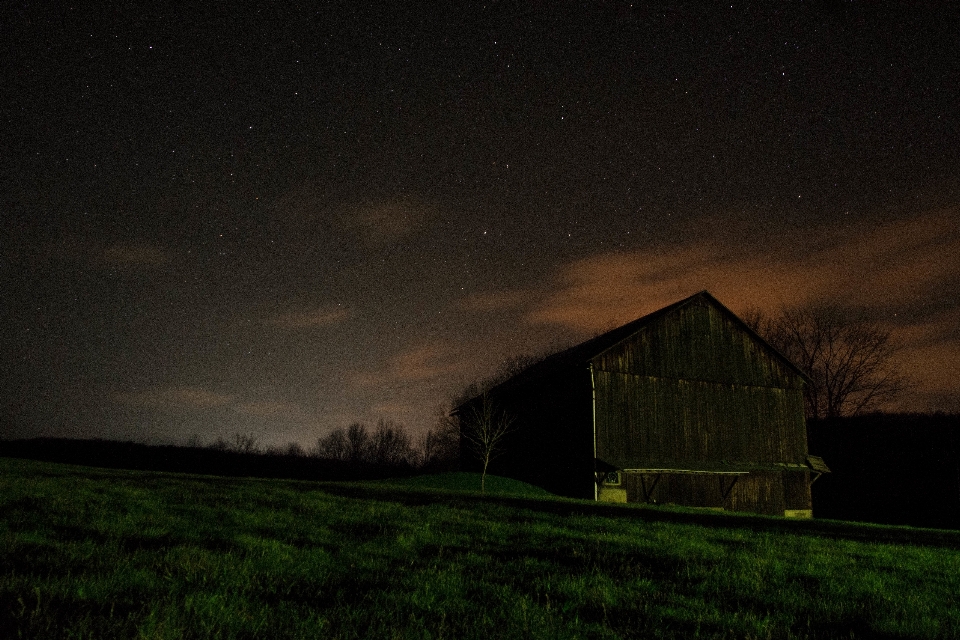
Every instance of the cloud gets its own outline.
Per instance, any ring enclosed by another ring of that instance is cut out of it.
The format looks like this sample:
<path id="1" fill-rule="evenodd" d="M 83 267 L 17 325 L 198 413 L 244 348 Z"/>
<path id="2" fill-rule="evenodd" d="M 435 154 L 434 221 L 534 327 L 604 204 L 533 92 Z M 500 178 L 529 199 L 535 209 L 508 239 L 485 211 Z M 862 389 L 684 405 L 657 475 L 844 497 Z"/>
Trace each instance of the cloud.
<path id="1" fill-rule="evenodd" d="M 118 242 L 108 245 L 96 240 L 75 235 L 67 235 L 55 241 L 45 243 L 33 251 L 22 250 L 11 257 L 17 260 L 30 259 L 45 263 L 54 262 L 76 262 L 88 264 L 97 267 L 156 267 L 170 262 L 170 256 L 167 249 L 160 245 L 146 241 L 135 240 Z"/>
<path id="2" fill-rule="evenodd" d="M 308 413 L 298 404 L 270 399 L 246 400 L 236 395 L 216 392 L 199 386 L 181 385 L 173 385 L 128 392 L 118 392 L 113 395 L 114 400 L 129 406 L 156 410 L 169 413 L 198 412 L 225 409 L 245 417 L 278 420 L 303 424 L 310 420 Z"/>
<path id="3" fill-rule="evenodd" d="M 373 387 L 398 388 L 426 382 L 442 377 L 447 377 L 458 372 L 462 369 L 459 359 L 447 343 L 440 342 L 414 346 L 391 357 L 384 368 L 374 372 L 363 372 L 355 374 L 352 379 L 355 384 L 362 387 Z"/>
<path id="4" fill-rule="evenodd" d="M 814 254 L 804 267 L 815 273 L 820 285 L 837 301 L 867 308 L 891 307 L 920 304 L 944 286 L 960 284 L 960 262 L 955 257 L 960 254 L 960 227 L 955 223 L 960 216 L 960 208 L 956 207 L 872 227 L 851 229 L 852 238 L 847 238 L 819 254 Z"/>
<path id="5" fill-rule="evenodd" d="M 462 352 L 463 346 L 441 341 L 417 345 L 395 354 L 378 370 L 357 372 L 347 378 L 356 397 L 364 399 L 355 407 L 351 419 L 372 422 L 380 418 L 396 420 L 411 429 L 411 433 L 420 432 L 433 426 L 435 419 L 435 407 L 444 406 L 463 378 L 473 368 L 468 357 Z"/>
<path id="6" fill-rule="evenodd" d="M 171 386 L 167 387 L 156 387 L 138 391 L 126 392 L 119 392 L 114 395 L 115 400 L 127 405 L 171 411 L 188 410 L 207 410 L 227 406 L 234 402 L 236 396 L 214 392 L 197 386 Z"/>
<path id="7" fill-rule="evenodd" d="M 401 194 L 387 197 L 358 200 L 345 199 L 319 182 L 305 181 L 292 188 L 278 198 L 274 204 L 275 215 L 271 222 L 277 230 L 289 236 L 292 241 L 315 243 L 318 235 L 322 236 L 334 234 L 341 239 L 344 231 L 354 233 L 365 243 L 376 246 L 387 244 L 408 236 L 421 228 L 437 214 L 437 207 L 426 199 L 414 194 Z"/>
<path id="8" fill-rule="evenodd" d="M 367 243 L 378 246 L 391 243 L 411 234 L 422 227 L 428 219 L 435 215 L 434 207 L 413 196 L 403 196 L 395 198 L 364 203 L 344 208 L 339 215 L 340 224 L 345 228 L 358 231 Z"/>
<path id="9" fill-rule="evenodd" d="M 264 322 L 270 325 L 285 329 L 293 330 L 314 328 L 327 326 L 339 323 L 349 317 L 349 313 L 346 309 L 338 308 L 320 308 L 312 310 L 294 311 L 284 313 L 267 318 Z"/>
<path id="10" fill-rule="evenodd" d="M 582 336 L 616 327 L 706 288 L 736 313 L 755 307 L 774 313 L 778 308 L 813 301 L 836 303 L 868 316 L 890 330 L 903 347 L 894 359 L 895 365 L 915 383 L 915 389 L 897 406 L 902 409 L 957 410 L 956 381 L 960 376 L 960 260 L 955 259 L 960 253 L 960 208 L 953 207 L 881 224 L 821 228 L 815 233 L 798 231 L 773 237 L 746 236 L 738 243 L 729 242 L 731 229 L 693 237 L 685 244 L 674 249 L 607 252 L 580 259 L 558 268 L 552 281 L 537 289 L 477 294 L 460 303 L 463 309 L 481 312 L 518 309 L 527 331 L 541 326 Z"/>
<path id="11" fill-rule="evenodd" d="M 306 411 L 299 405 L 283 401 L 267 400 L 260 401 L 247 401 L 236 404 L 235 410 L 242 415 L 260 418 L 280 419 L 297 422 L 305 422 L 309 417 Z"/>
<path id="12" fill-rule="evenodd" d="M 898 328 L 894 335 L 901 349 L 896 358 L 900 368 L 916 385 L 916 406 L 911 409 L 924 410 L 933 407 L 948 411 L 960 411 L 960 399 L 957 395 L 956 381 L 960 379 L 960 307 L 941 312 L 924 319 L 916 320 Z"/>
<path id="13" fill-rule="evenodd" d="M 519 290 L 503 290 L 471 293 L 465 298 L 459 301 L 457 306 L 462 310 L 473 312 L 483 312 L 506 311 L 521 308 L 530 301 L 530 292 Z"/>
<path id="14" fill-rule="evenodd" d="M 755 307 L 770 310 L 810 300 L 825 300 L 882 313 L 886 310 L 930 303 L 942 288 L 960 284 L 960 231 L 955 223 L 960 214 L 956 209 L 936 212 L 876 227 L 825 230 L 817 236 L 832 239 L 819 248 L 812 239 L 801 236 L 783 238 L 768 248 L 744 245 L 742 253 L 709 240 L 695 240 L 673 251 L 610 252 L 589 257 L 564 266 L 557 275 L 554 290 L 544 296 L 531 295 L 525 318 L 531 324 L 553 324 L 588 333 L 638 317 L 706 288 L 735 311 Z M 794 247 L 788 254 L 782 250 L 784 245 Z"/>

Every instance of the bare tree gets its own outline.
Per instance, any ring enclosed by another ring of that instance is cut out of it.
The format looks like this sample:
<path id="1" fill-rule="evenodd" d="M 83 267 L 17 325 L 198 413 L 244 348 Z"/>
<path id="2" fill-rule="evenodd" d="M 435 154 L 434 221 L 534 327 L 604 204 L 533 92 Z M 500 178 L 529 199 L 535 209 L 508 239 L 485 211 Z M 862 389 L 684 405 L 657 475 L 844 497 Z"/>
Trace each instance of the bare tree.
<path id="1" fill-rule="evenodd" d="M 368 461 L 370 449 L 370 437 L 367 431 L 366 426 L 359 422 L 354 422 L 348 428 L 346 433 L 347 449 L 347 460 L 355 464 Z"/>
<path id="2" fill-rule="evenodd" d="M 226 451 L 230 449 L 230 445 L 221 435 L 217 439 L 208 445 L 208 448 L 213 450 L 220 451 Z"/>
<path id="3" fill-rule="evenodd" d="M 506 436 L 514 430 L 514 419 L 502 411 L 497 411 L 488 394 L 484 393 L 468 408 L 468 415 L 461 417 L 461 435 L 466 444 L 478 457 L 482 463 L 481 486 L 481 493 L 485 493 L 485 479 L 490 462 L 503 453 L 503 446 Z"/>
<path id="4" fill-rule="evenodd" d="M 391 421 L 380 419 L 376 429 L 370 438 L 369 446 L 371 462 L 379 465 L 392 466 L 400 466 L 411 463 L 414 454 L 409 437 L 402 426 Z"/>
<path id="5" fill-rule="evenodd" d="M 284 451 L 284 455 L 291 457 L 302 457 L 306 454 L 300 443 L 295 441 L 290 441 L 286 446 Z"/>
<path id="6" fill-rule="evenodd" d="M 248 434 L 242 434 L 238 432 L 233 435 L 233 449 L 238 452 L 246 454 L 255 453 L 259 451 L 256 437 Z"/>
<path id="7" fill-rule="evenodd" d="M 459 466 L 460 446 L 459 432 L 456 422 L 450 415 L 450 409 L 440 405 L 436 408 L 436 425 L 420 437 L 419 444 L 422 467 L 429 470 L 446 471 L 456 470 Z"/>
<path id="8" fill-rule="evenodd" d="M 312 455 L 322 458 L 345 461 L 355 465 L 370 462 L 373 456 L 373 442 L 365 424 L 355 421 L 346 428 L 337 428 L 325 436 L 320 438 L 312 451 Z"/>
<path id="9" fill-rule="evenodd" d="M 777 316 L 769 316 L 756 308 L 741 315 L 745 323 L 808 375 L 811 381 L 804 389 L 807 418 L 833 417 L 860 414 L 898 397 L 907 388 L 907 380 L 892 367 L 891 359 L 898 347 L 891 339 L 891 333 L 875 322 L 852 316 L 837 306 L 817 304 L 782 309 Z"/>
<path id="10" fill-rule="evenodd" d="M 318 439 L 317 443 L 312 452 L 313 455 L 320 458 L 336 460 L 346 460 L 349 458 L 350 446 L 347 437 L 346 429 L 338 428 L 325 436 Z"/>

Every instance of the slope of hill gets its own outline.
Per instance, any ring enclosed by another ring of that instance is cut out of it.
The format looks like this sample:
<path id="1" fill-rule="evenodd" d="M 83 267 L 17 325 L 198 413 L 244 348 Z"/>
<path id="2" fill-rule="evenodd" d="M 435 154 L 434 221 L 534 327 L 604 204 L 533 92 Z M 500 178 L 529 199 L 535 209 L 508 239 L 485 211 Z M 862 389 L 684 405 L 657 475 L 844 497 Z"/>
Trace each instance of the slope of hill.
<path id="1" fill-rule="evenodd" d="M 383 484 L 400 487 L 468 492 L 479 492 L 481 484 L 481 475 L 477 473 L 461 472 L 450 472 L 448 473 L 413 476 L 406 478 L 395 478 L 379 481 Z M 485 482 L 486 493 L 490 495 L 542 498 L 553 497 L 550 493 L 543 489 L 527 483 L 512 479 L 498 476 L 488 475 Z"/>
<path id="2" fill-rule="evenodd" d="M 924 530 L 892 529 L 905 543 L 885 544 L 817 535 L 805 524 L 784 520 L 696 514 L 555 499 L 508 498 L 365 483 L 320 483 L 101 469 L 0 458 L 0 629 L 4 637 L 59 638 L 447 637 L 454 638 L 527 637 L 614 637 L 943 638 L 960 636 L 960 612 L 955 605 L 960 581 L 960 544 L 955 533 L 939 531 L 941 546 L 918 545 Z M 755 529 L 754 524 L 776 520 L 780 529 Z"/>

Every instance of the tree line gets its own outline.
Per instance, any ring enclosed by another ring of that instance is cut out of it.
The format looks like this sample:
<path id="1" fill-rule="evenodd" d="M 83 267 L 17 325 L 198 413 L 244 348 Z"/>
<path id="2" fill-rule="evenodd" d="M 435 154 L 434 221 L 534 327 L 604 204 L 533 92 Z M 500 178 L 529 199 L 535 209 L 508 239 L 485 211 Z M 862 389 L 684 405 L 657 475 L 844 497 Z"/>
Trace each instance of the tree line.
<path id="1" fill-rule="evenodd" d="M 392 467 L 409 467 L 421 469 L 451 470 L 459 464 L 459 435 L 453 422 L 441 415 L 435 427 L 431 429 L 416 442 L 411 438 L 402 425 L 383 419 L 379 420 L 376 427 L 371 431 L 363 423 L 355 422 L 344 428 L 338 428 L 319 439 L 310 454 L 321 459 L 332 460 L 358 465 L 370 465 Z"/>
<path id="2" fill-rule="evenodd" d="M 18 457 L 56 462 L 113 468 L 220 475 L 321 480 L 360 480 L 455 470 L 459 468 L 459 435 L 451 421 L 445 417 L 436 426 L 415 441 L 402 426 L 383 419 L 372 430 L 358 421 L 345 428 L 336 429 L 317 440 L 312 447 L 306 448 L 296 442 L 281 446 L 261 446 L 256 436 L 237 432 L 229 440 L 222 437 L 204 445 L 196 435 L 185 444 L 154 444 L 98 439 L 38 438 L 19 440 L 0 440 L 0 456 Z"/>

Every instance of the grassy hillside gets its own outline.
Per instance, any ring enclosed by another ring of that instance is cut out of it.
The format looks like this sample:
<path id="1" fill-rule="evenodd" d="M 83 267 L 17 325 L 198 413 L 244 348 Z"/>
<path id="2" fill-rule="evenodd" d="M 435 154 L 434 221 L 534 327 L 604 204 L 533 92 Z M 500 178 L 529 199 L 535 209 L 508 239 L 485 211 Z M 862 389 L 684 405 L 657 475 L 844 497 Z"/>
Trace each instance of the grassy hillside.
<path id="1" fill-rule="evenodd" d="M 407 478 L 391 479 L 379 481 L 380 484 L 417 489 L 429 489 L 468 492 L 480 492 L 481 475 L 477 473 L 459 472 L 414 476 Z M 513 479 L 496 476 L 488 475 L 485 484 L 487 494 L 494 496 L 510 496 L 540 498 L 554 497 L 550 493 L 539 487 Z"/>
<path id="2" fill-rule="evenodd" d="M 383 486 L 206 477 L 96 469 L 0 458 L 0 637 L 192 638 L 337 637 L 465 638 L 528 637 L 960 638 L 960 549 L 912 544 L 884 544 L 812 535 L 801 523 L 786 523 L 777 532 L 740 526 L 751 519 L 714 517 L 690 523 L 658 521 L 656 511 L 591 505 L 560 500 L 502 499 Z"/>

